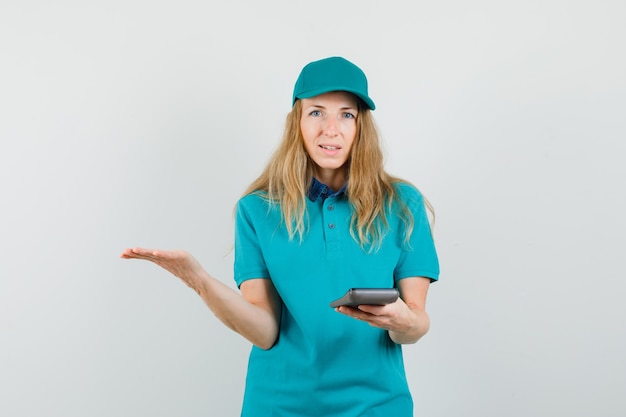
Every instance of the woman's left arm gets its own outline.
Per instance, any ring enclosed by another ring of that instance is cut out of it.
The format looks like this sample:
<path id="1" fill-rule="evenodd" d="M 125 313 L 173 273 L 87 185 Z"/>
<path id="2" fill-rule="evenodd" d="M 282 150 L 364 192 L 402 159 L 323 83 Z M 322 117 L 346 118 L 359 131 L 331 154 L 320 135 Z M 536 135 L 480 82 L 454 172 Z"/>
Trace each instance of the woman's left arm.
<path id="1" fill-rule="evenodd" d="M 394 303 L 383 306 L 361 305 L 357 308 L 339 307 L 337 311 L 359 320 L 365 321 L 373 326 L 386 329 L 392 341 L 399 344 L 411 344 L 416 342 L 429 331 L 430 321 L 425 309 L 426 299 L 429 286 L 431 282 L 429 278 L 421 277 L 411 277 L 398 280 L 398 286 L 401 297 Z"/>
<path id="2" fill-rule="evenodd" d="M 402 279 L 398 281 L 398 287 L 400 291 L 401 300 L 405 305 L 408 310 L 406 317 L 406 321 L 399 321 L 396 329 L 388 328 L 390 337 L 395 343 L 402 344 L 408 344 L 415 343 L 428 332 L 430 325 L 430 320 L 426 310 L 426 303 L 427 293 L 431 282 L 430 278 L 420 277 Z"/>

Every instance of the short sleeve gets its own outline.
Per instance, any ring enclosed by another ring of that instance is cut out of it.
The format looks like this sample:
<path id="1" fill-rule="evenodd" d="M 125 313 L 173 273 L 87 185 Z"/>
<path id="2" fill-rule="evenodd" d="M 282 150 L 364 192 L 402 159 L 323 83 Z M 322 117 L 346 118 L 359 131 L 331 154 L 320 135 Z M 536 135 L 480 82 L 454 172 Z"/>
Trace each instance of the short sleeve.
<path id="1" fill-rule="evenodd" d="M 394 271 L 394 276 L 396 280 L 411 277 L 426 277 L 434 281 L 438 280 L 440 271 L 438 258 L 429 222 L 423 197 L 419 191 L 411 185 L 405 184 L 398 184 L 397 189 L 401 198 L 407 206 L 413 216 L 414 225 L 408 245 L 404 245 L 399 261 Z"/>
<path id="2" fill-rule="evenodd" d="M 236 208 L 235 225 L 234 266 L 234 276 L 237 286 L 240 286 L 244 281 L 255 278 L 269 278 L 269 274 L 258 237 L 257 232 L 257 226 L 260 216 L 267 215 L 267 207 L 258 196 L 250 195 L 239 200 Z"/>

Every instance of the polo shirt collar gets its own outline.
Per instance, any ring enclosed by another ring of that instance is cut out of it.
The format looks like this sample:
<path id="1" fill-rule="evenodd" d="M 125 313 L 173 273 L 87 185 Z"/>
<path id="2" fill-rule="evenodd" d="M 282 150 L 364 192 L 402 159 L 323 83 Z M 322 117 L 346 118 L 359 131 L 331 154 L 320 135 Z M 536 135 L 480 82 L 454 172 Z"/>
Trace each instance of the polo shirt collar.
<path id="1" fill-rule="evenodd" d="M 329 197 L 333 197 L 338 196 L 345 194 L 347 187 L 347 182 L 339 191 L 335 192 L 329 187 L 313 177 L 307 193 L 309 199 L 314 202 L 321 198 L 323 200 Z"/>

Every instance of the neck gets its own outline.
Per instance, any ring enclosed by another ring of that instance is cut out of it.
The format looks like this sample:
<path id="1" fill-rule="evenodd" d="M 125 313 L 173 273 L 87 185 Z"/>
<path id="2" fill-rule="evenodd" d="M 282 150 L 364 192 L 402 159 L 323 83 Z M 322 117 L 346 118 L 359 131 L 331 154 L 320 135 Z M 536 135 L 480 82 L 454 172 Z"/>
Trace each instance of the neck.
<path id="1" fill-rule="evenodd" d="M 346 175 L 345 170 L 328 170 L 318 169 L 312 174 L 316 179 L 330 188 L 335 192 L 341 189 L 345 185 L 346 181 Z"/>

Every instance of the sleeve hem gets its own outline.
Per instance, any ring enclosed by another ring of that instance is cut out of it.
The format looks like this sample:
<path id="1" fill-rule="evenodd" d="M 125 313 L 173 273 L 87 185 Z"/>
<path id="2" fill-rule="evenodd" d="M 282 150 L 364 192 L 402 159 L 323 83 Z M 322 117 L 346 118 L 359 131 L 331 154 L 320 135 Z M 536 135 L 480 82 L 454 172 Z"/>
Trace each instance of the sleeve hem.
<path id="1" fill-rule="evenodd" d="M 234 280 L 239 288 L 243 282 L 254 279 L 270 279 L 270 277 L 265 274 L 261 273 L 257 273 L 255 274 L 247 274 L 243 276 L 238 277 Z"/>
<path id="2" fill-rule="evenodd" d="M 439 273 L 438 272 L 428 271 L 415 271 L 415 272 L 399 274 L 395 277 L 395 280 L 398 281 L 406 278 L 417 277 L 421 277 L 428 278 L 433 282 L 438 281 L 439 277 Z"/>

